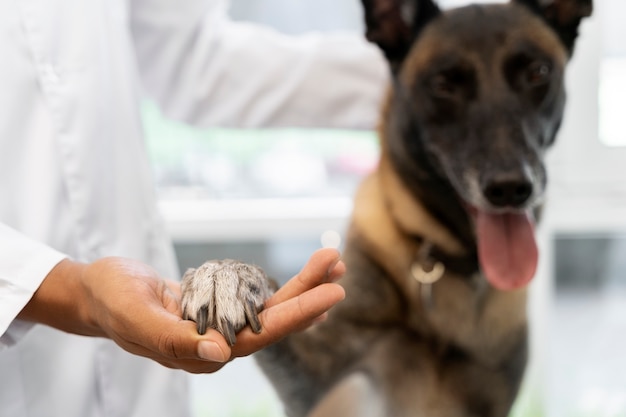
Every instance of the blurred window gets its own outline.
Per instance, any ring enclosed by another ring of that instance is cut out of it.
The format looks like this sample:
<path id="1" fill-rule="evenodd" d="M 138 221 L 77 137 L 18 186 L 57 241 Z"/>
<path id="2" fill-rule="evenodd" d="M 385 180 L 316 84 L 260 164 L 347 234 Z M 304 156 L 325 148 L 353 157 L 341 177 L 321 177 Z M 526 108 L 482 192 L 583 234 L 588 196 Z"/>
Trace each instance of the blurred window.
<path id="1" fill-rule="evenodd" d="M 605 13 L 603 17 L 602 52 L 600 63 L 599 108 L 599 136 L 602 143 L 608 146 L 626 146 L 626 129 L 624 125 L 624 116 L 626 112 L 626 41 L 626 25 L 624 25 L 624 16 L 626 16 L 626 0 L 602 0 Z"/>
<path id="2" fill-rule="evenodd" d="M 160 197 L 166 200 L 214 199 L 334 197 L 351 195 L 363 175 L 375 167 L 378 155 L 378 145 L 375 133 L 368 131 L 305 129 L 198 129 L 163 118 L 153 104 L 145 104 L 144 109 L 144 119 Z"/>

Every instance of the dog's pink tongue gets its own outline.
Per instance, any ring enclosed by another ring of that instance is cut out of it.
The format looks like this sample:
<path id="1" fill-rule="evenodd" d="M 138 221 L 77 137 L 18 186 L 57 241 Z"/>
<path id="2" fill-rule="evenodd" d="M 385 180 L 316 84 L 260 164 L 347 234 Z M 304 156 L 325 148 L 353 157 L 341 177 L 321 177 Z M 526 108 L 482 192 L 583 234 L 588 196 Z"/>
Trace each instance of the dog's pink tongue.
<path id="1" fill-rule="evenodd" d="M 529 283 L 536 271 L 538 260 L 538 251 L 534 234 L 534 227 L 528 215 L 511 213 L 501 214 L 492 214 L 479 211 L 476 217 L 476 227 L 478 242 L 478 253 L 483 272 L 490 283 L 496 288 L 502 290 L 510 290 L 522 287 Z"/>

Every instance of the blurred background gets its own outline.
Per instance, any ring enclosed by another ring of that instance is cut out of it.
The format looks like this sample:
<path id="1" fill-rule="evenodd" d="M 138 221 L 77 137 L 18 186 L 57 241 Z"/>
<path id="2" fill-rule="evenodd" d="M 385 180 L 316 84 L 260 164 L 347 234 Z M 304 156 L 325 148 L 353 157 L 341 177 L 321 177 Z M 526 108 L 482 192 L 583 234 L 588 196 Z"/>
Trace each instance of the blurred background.
<path id="1" fill-rule="evenodd" d="M 549 154 L 550 184 L 546 214 L 538 231 L 541 250 L 540 270 L 531 287 L 532 362 L 513 416 L 626 417 L 626 128 L 623 124 L 626 116 L 626 4 L 623 0 L 598 0 L 592 19 L 585 21 L 567 77 L 569 99 L 564 124 L 555 147 Z M 199 130 L 165 119 L 151 103 L 145 103 L 144 118 L 159 188 L 160 204 L 174 238 L 181 270 L 201 264 L 208 258 L 234 258 L 258 264 L 281 282 L 296 274 L 312 252 L 322 246 L 340 247 L 355 189 L 361 178 L 375 167 L 379 148 L 375 132 L 295 129 L 249 130 L 216 129 Z M 276 397 L 250 357 L 231 363 L 217 375 L 193 376 L 191 399 L 196 417 L 278 417 L 283 415 Z M 232 0 L 231 14 L 234 19 L 263 23 L 292 34 L 315 30 L 345 30 L 362 32 L 360 1 L 348 0 Z M 468 1 L 441 1 L 443 7 L 463 5 Z"/>

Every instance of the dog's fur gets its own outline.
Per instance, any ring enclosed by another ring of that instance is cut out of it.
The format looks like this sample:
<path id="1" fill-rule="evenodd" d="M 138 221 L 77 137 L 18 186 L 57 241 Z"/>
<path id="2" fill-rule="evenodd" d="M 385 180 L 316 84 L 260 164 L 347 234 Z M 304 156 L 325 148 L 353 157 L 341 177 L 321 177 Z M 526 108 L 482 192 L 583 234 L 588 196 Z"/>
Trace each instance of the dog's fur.
<path id="1" fill-rule="evenodd" d="M 443 12 L 430 0 L 363 0 L 368 38 L 379 45 L 389 61 L 393 80 L 380 125 L 381 157 L 378 169 L 364 181 L 357 194 L 343 258 L 349 271 L 341 281 L 348 298 L 333 309 L 325 322 L 287 338 L 256 356 L 280 395 L 289 416 L 466 417 L 505 417 L 509 412 L 522 379 L 527 357 L 526 285 L 535 271 L 537 257 L 529 219 L 538 216 L 546 184 L 546 173 L 543 163 L 543 152 L 553 143 L 561 121 L 565 101 L 564 68 L 572 52 L 581 19 L 591 13 L 591 0 L 513 0 L 509 3 L 465 7 Z M 435 284 L 421 284 L 411 271 L 431 268 L 437 262 L 445 267 L 443 275 Z"/>

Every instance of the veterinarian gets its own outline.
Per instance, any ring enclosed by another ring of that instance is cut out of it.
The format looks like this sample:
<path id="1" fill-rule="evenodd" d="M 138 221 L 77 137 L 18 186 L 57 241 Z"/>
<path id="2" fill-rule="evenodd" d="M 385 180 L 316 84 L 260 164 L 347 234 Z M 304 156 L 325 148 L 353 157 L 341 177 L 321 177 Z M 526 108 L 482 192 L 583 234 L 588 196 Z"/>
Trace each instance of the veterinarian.
<path id="1" fill-rule="evenodd" d="M 292 38 L 255 25 L 230 22 L 226 16 L 227 3 L 219 0 L 25 0 L 5 2 L 0 17 L 0 92 L 0 416 L 92 417 L 186 416 L 189 410 L 185 371 L 212 373 L 233 357 L 248 354 L 298 328 L 302 328 L 342 298 L 342 291 L 335 285 L 318 285 L 343 273 L 335 250 L 317 251 L 297 279 L 291 280 L 263 314 L 265 332 L 258 336 L 243 332 L 232 352 L 219 334 L 196 335 L 194 323 L 179 320 L 177 270 L 173 251 L 156 208 L 156 199 L 143 137 L 139 105 L 146 93 L 169 116 L 201 126 L 311 126 L 369 128 L 375 123 L 387 71 L 377 49 L 356 35 L 314 35 Z"/>

